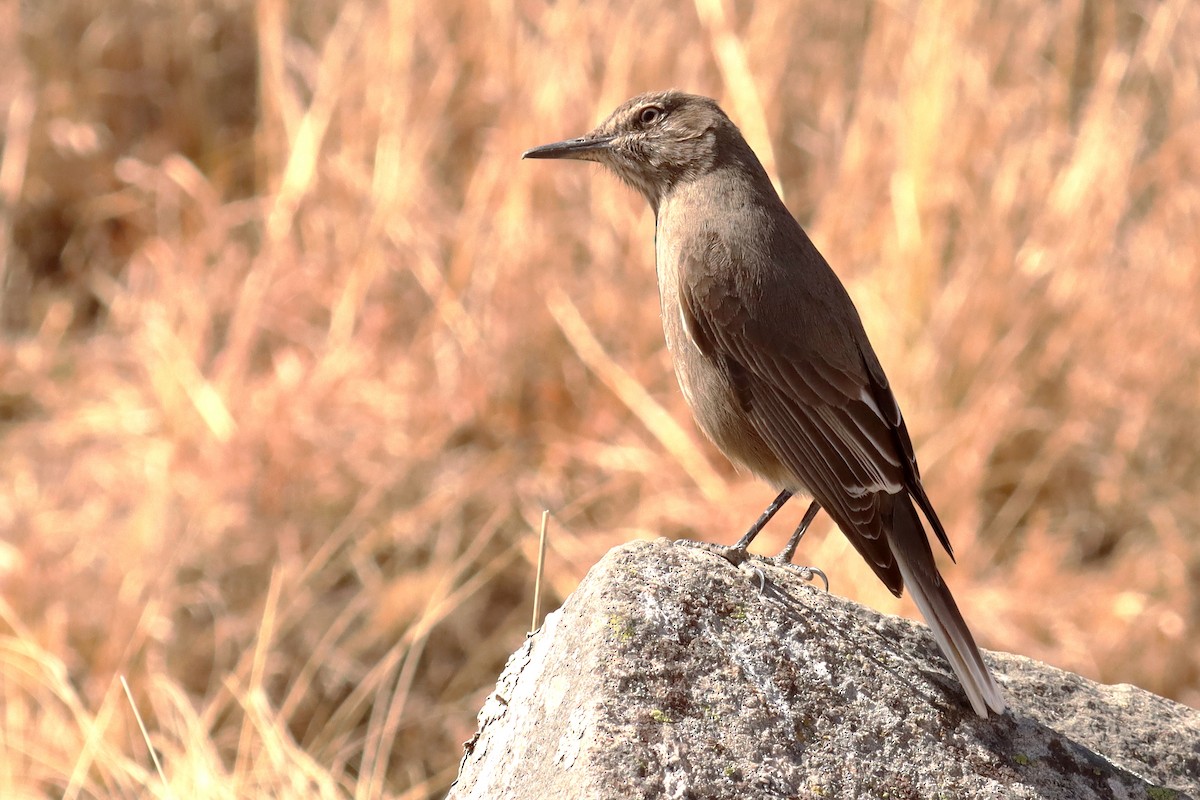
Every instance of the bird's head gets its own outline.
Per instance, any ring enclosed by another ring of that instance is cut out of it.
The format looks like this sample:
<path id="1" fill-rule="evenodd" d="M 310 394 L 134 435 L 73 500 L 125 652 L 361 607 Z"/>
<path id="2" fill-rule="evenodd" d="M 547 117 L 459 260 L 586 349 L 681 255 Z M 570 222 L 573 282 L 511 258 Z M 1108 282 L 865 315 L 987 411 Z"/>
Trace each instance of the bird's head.
<path id="1" fill-rule="evenodd" d="M 656 210 L 661 199 L 676 185 L 704 174 L 714 168 L 724 142 L 742 143 L 741 135 L 723 111 L 709 98 L 672 90 L 638 95 L 625 102 L 594 130 L 581 137 L 536 147 L 525 152 L 523 158 L 575 159 L 599 162 L 610 169 L 625 182 L 642 193 Z"/>

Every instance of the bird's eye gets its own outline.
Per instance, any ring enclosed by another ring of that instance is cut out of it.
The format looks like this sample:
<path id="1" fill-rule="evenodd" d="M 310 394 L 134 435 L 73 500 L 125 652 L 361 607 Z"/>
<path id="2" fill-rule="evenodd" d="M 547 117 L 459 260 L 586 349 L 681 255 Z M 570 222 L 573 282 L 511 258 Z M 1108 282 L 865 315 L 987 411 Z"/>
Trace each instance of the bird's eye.
<path id="1" fill-rule="evenodd" d="M 661 107 L 655 106 L 647 106 L 640 111 L 638 119 L 643 126 L 648 126 L 657 123 L 665 116 L 665 112 Z"/>

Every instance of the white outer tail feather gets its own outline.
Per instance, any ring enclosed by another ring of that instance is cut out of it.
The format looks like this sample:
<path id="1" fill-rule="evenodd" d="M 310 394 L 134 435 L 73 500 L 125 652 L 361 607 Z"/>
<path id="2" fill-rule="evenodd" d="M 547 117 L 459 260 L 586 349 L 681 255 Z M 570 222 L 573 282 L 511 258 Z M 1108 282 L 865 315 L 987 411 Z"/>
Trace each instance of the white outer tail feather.
<path id="1" fill-rule="evenodd" d="M 904 548 L 893 548 L 904 583 L 931 630 L 939 647 L 955 672 L 976 714 L 986 719 L 991 711 L 1000 715 L 1006 707 L 1001 690 L 986 665 L 945 585 L 930 585 L 930 581 L 937 580 L 936 571 L 932 574 L 911 563 Z"/>

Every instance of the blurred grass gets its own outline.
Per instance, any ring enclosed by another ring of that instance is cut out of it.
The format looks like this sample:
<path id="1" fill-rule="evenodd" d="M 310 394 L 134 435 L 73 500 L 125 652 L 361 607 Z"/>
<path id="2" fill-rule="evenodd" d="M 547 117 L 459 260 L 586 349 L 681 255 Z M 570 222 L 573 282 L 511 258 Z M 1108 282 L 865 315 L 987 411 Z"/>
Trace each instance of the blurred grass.
<path id="1" fill-rule="evenodd" d="M 911 424 L 930 491 L 960 553 L 949 579 L 981 640 L 1110 682 L 1128 681 L 1194 705 L 1200 703 L 1200 75 L 1200 9 L 1189 3 L 840 3 L 791 8 L 713 0 L 655 10 L 612 3 L 316 2 L 60 0 L 0 9 L 3 129 L 0 163 L 0 459 L 0 797 L 437 797 L 445 792 L 481 701 L 528 622 L 537 518 L 552 510 L 548 576 L 553 605 L 609 546 L 634 537 L 684 536 L 731 542 L 769 499 L 767 487 L 733 473 L 691 425 L 662 348 L 653 277 L 652 218 L 642 201 L 591 167 L 519 163 L 523 148 L 583 132 L 635 91 L 674 86 L 717 96 L 770 165 L 789 203 L 854 294 Z M 837 534 L 806 540 L 801 559 L 827 569 L 837 592 L 904 614 Z M 126 675 L 170 785 L 158 779 L 117 676 Z"/>

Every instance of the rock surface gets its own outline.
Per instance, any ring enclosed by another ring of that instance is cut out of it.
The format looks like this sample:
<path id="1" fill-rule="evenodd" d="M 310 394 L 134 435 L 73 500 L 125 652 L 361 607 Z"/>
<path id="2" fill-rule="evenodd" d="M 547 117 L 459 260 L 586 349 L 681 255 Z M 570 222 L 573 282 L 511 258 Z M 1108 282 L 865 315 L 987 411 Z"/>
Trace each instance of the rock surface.
<path id="1" fill-rule="evenodd" d="M 759 564 L 766 585 L 761 591 L 752 561 L 738 570 L 714 553 L 661 540 L 618 546 L 592 569 L 576 591 L 512 657 L 479 716 L 480 730 L 467 746 L 451 798 L 1145 798 L 1156 800 L 1200 796 L 1200 712 L 1130 686 L 1105 686 L 1016 655 L 988 654 L 1011 708 L 1003 717 L 977 719 L 924 626 L 881 614 L 807 585 L 796 572 Z"/>

